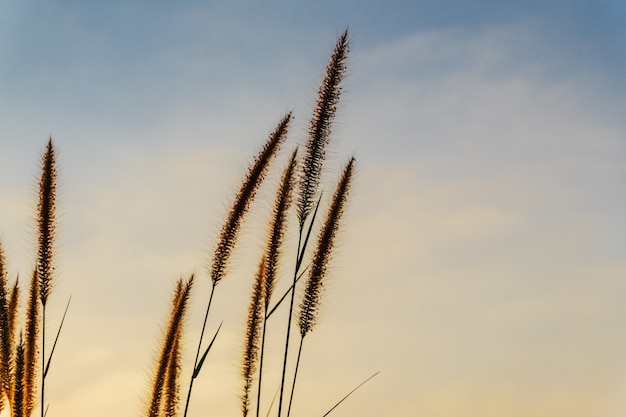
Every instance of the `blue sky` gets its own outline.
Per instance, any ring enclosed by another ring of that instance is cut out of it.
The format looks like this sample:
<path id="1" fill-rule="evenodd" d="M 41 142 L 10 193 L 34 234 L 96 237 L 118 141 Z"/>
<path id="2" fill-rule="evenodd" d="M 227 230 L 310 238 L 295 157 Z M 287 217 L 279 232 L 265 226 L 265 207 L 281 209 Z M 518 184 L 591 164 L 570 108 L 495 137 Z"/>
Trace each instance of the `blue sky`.
<path id="1" fill-rule="evenodd" d="M 334 181 L 336 170 L 354 152 L 359 162 L 357 179 L 333 269 L 334 279 L 319 329 L 313 334 L 302 376 L 310 391 L 299 406 L 313 414 L 372 372 L 383 371 L 360 394 L 336 411 L 337 415 L 474 417 L 479 416 L 622 416 L 626 408 L 625 320 L 626 224 L 622 216 L 626 205 L 626 104 L 623 78 L 626 68 L 626 5 L 617 1 L 446 1 L 202 2 L 59 2 L 7 1 L 0 6 L 0 188 L 0 234 L 7 249 L 11 275 L 30 269 L 33 194 L 38 158 L 50 134 L 59 148 L 62 222 L 54 302 L 59 314 L 69 293 L 74 301 L 50 386 L 51 415 L 134 415 L 141 411 L 141 397 L 172 284 L 180 274 L 203 271 L 231 195 L 255 150 L 287 110 L 296 113 L 290 144 L 303 139 L 317 84 L 336 37 L 349 25 L 352 45 L 345 95 L 336 124 L 326 185 Z M 194 404 L 196 414 L 215 409 L 226 415 L 237 413 L 237 363 L 246 303 L 248 259 L 260 245 L 253 232 L 236 259 L 231 282 L 225 282 L 217 306 L 227 323 L 207 377 Z M 188 346 L 194 345 L 208 283 L 201 280 L 189 324 Z M 264 221 L 260 211 L 252 221 Z"/>

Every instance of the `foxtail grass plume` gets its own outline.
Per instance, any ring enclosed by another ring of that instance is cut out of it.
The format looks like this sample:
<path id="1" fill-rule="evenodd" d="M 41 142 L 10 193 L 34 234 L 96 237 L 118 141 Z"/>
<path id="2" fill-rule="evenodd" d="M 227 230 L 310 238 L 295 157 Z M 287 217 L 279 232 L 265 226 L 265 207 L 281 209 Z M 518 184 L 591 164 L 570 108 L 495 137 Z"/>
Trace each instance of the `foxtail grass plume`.
<path id="1" fill-rule="evenodd" d="M 15 365 L 13 384 L 11 407 L 11 417 L 21 417 L 30 415 L 30 411 L 26 411 L 25 404 L 25 360 L 25 346 L 22 337 L 20 333 L 19 342 L 16 347 L 15 358 Z"/>
<path id="2" fill-rule="evenodd" d="M 244 382 L 242 397 L 242 413 L 243 417 L 248 416 L 250 401 L 250 393 L 257 366 L 258 354 L 261 336 L 261 327 L 263 324 L 264 301 L 263 303 L 265 284 L 265 259 L 261 260 L 254 282 L 252 295 L 248 311 L 247 326 L 246 335 L 242 365 L 242 375 Z"/>
<path id="3" fill-rule="evenodd" d="M 39 184 L 39 198 L 37 214 L 38 234 L 38 253 L 36 271 L 37 269 L 38 289 L 39 297 L 42 305 L 41 314 L 41 352 L 42 356 L 41 395 L 41 417 L 45 416 L 45 374 L 42 370 L 46 367 L 45 357 L 46 304 L 52 288 L 52 277 L 54 269 L 53 263 L 56 226 L 55 222 L 56 200 L 56 176 L 55 153 L 51 138 L 50 137 L 42 161 L 42 172 Z"/>
<path id="4" fill-rule="evenodd" d="M 19 275 L 15 281 L 10 294 L 8 308 L 9 330 L 9 335 L 11 339 L 10 344 L 12 347 L 13 345 L 15 333 L 15 326 L 20 295 L 19 282 Z"/>
<path id="5" fill-rule="evenodd" d="M 300 311 L 298 320 L 302 338 L 313 328 L 316 321 L 320 298 L 321 290 L 333 247 L 335 238 L 339 225 L 339 221 L 342 214 L 349 190 L 355 162 L 354 156 L 347 164 L 345 168 L 335 191 L 333 197 L 326 219 L 318 237 L 317 246 L 314 253 L 308 278 L 300 306 Z"/>
<path id="6" fill-rule="evenodd" d="M 181 357 L 180 334 L 175 340 L 170 357 L 166 373 L 167 377 L 166 386 L 164 391 L 165 397 L 163 407 L 163 417 L 175 417 L 177 414 L 180 397 L 179 395 L 180 389 Z"/>
<path id="7" fill-rule="evenodd" d="M 188 302 L 193 284 L 194 276 L 192 275 L 186 283 L 181 278 L 177 284 L 172 303 L 172 308 L 165 334 L 160 355 L 156 364 L 156 370 L 152 388 L 152 392 L 148 407 L 147 414 L 148 417 L 162 417 L 162 401 L 169 386 L 177 385 L 177 382 L 169 380 L 168 370 L 174 370 L 176 374 L 173 378 L 178 378 L 178 366 L 171 364 L 172 357 L 178 357 L 183 324 Z M 168 408 L 173 408 L 175 413 L 177 403 L 172 404 L 168 404 Z M 169 401 L 176 401 L 170 396 Z"/>
<path id="8" fill-rule="evenodd" d="M 303 254 L 307 244 L 308 233 L 303 242 L 305 224 L 313 207 L 320 181 L 322 168 L 326 153 L 325 149 L 330 139 L 331 128 L 336 112 L 341 93 L 340 83 L 345 76 L 347 55 L 349 51 L 348 29 L 337 39 L 337 41 L 323 80 L 318 91 L 317 100 L 309 127 L 308 137 L 305 147 L 305 154 L 301 165 L 299 181 L 299 192 L 297 213 L 299 222 L 299 234 L 298 249 L 292 289 L 290 298 L 288 320 L 285 341 L 285 351 L 283 359 L 280 393 L 278 407 L 278 415 L 281 417 L 291 329 L 292 317 L 295 301 L 295 290 L 298 272 Z"/>
<path id="9" fill-rule="evenodd" d="M 38 229 L 38 242 L 39 246 L 38 250 L 37 269 L 39 284 L 39 295 L 43 306 L 45 306 L 51 290 L 52 276 L 54 270 L 53 263 L 55 230 L 56 232 L 55 217 L 56 203 L 55 199 L 56 193 L 56 178 L 55 153 L 51 137 L 48 142 L 42 162 L 42 172 L 39 184 L 39 197 L 37 217 Z"/>
<path id="10" fill-rule="evenodd" d="M 346 166 L 336 189 L 325 221 L 319 235 L 308 279 L 300 306 L 300 312 L 298 320 L 301 336 L 297 356 L 291 392 L 286 417 L 290 416 L 296 384 L 304 339 L 307 333 L 311 331 L 316 322 L 317 315 L 323 282 L 331 255 L 340 220 L 347 197 L 354 168 L 355 160 L 353 156 Z"/>
<path id="11" fill-rule="evenodd" d="M 7 316 L 8 314 L 8 336 L 7 334 L 8 343 L 7 343 L 11 350 L 11 355 L 9 359 L 10 383 L 9 391 L 8 393 L 9 401 L 12 402 L 12 397 L 14 393 L 14 381 L 15 355 L 14 351 L 15 347 L 15 335 L 16 319 L 18 312 L 20 294 L 19 287 L 19 277 L 16 277 L 15 282 L 11 290 L 9 298 Z"/>
<path id="12" fill-rule="evenodd" d="M 287 213 L 291 203 L 294 183 L 294 175 L 297 158 L 297 150 L 294 150 L 288 164 L 283 173 L 278 191 L 274 201 L 273 212 L 265 258 L 266 265 L 265 268 L 265 313 L 266 315 L 275 284 L 275 279 L 280 257 L 280 249 L 284 236 L 287 223 L 286 221 Z"/>
<path id="13" fill-rule="evenodd" d="M 0 412 L 4 407 L 6 398 L 10 397 L 11 383 L 11 374 L 10 369 L 12 349 L 12 340 L 9 315 L 9 300 L 7 280 L 6 266 L 4 254 L 1 242 L 0 243 Z"/>
<path id="14" fill-rule="evenodd" d="M 255 195 L 257 189 L 264 177 L 271 160 L 276 153 L 286 137 L 288 128 L 291 118 L 291 113 L 287 113 L 280 121 L 251 165 L 232 206 L 227 219 L 221 230 L 219 242 L 215 250 L 211 267 L 210 275 L 214 286 L 224 277 L 227 263 L 237 238 L 241 223 Z"/>
<path id="15" fill-rule="evenodd" d="M 349 50 L 348 29 L 337 40 L 334 51 L 327 66 L 324 79 L 318 91 L 317 100 L 310 123 L 305 155 L 303 160 L 299 183 L 299 201 L 298 214 L 301 231 L 307 218 L 314 205 L 316 192 L 319 184 L 323 162 L 325 158 L 325 149 L 330 139 L 332 123 L 334 119 L 342 90 L 340 84 L 346 74 L 346 61 Z"/>
<path id="16" fill-rule="evenodd" d="M 39 333 L 40 307 L 39 306 L 39 281 L 37 278 L 37 271 L 34 270 L 30 284 L 29 293 L 26 311 L 26 319 L 24 341 L 24 366 L 23 389 L 23 407 L 25 416 L 30 416 L 35 403 L 36 387 L 37 366 L 39 354 L 37 341 Z"/>

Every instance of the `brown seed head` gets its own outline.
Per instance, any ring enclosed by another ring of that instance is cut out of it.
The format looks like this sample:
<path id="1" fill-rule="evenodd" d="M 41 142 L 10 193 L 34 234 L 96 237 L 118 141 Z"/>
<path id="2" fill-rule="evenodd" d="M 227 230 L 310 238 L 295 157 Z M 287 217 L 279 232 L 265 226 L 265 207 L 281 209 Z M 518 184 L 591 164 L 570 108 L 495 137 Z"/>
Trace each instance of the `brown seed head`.
<path id="1" fill-rule="evenodd" d="M 313 328 L 316 321 L 319 305 L 321 290 L 326 273 L 328 263 L 330 259 L 340 220 L 347 197 L 354 168 L 355 159 L 353 156 L 346 166 L 333 196 L 333 199 L 323 226 L 321 230 L 317 242 L 317 246 L 313 258 L 308 279 L 300 306 L 299 323 L 302 338 Z"/>
<path id="2" fill-rule="evenodd" d="M 318 91 L 317 101 L 310 124 L 306 146 L 306 151 L 302 165 L 299 184 L 299 200 L 298 215 L 300 223 L 300 229 L 302 230 L 307 217 L 314 205 L 314 200 L 320 180 L 322 167 L 325 156 L 325 149 L 330 139 L 332 123 L 335 117 L 342 89 L 340 84 L 346 74 L 346 61 L 349 50 L 348 30 L 346 30 L 338 39 L 326 71 L 325 77 Z"/>
<path id="3" fill-rule="evenodd" d="M 247 212 L 258 188 L 264 177 L 272 157 L 274 156 L 286 137 L 288 126 L 291 119 L 291 113 L 288 113 L 279 123 L 251 165 L 239 191 L 236 196 L 234 203 L 228 215 L 227 220 L 223 226 L 220 233 L 220 239 L 214 253 L 213 260 L 211 266 L 210 275 L 214 286 L 224 277 L 227 264 L 236 241 L 242 220 L 244 216 Z"/>

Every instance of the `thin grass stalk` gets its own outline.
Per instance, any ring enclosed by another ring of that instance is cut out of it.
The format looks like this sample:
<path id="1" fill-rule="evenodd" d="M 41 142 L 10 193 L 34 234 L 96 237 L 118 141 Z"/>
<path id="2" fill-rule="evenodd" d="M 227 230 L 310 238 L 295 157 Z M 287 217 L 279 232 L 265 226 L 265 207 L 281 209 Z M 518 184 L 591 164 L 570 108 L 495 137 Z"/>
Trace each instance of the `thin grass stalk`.
<path id="1" fill-rule="evenodd" d="M 211 307 L 216 285 L 215 280 L 211 287 L 209 299 L 207 306 L 199 340 L 196 356 L 194 362 L 194 368 L 192 374 L 190 378 L 189 386 L 186 399 L 184 412 L 183 417 L 187 416 L 191 396 L 195 378 L 197 377 L 196 369 L 199 365 L 198 361 L 200 357 L 200 355 L 204 333 L 205 333 L 208 317 Z"/>
<path id="2" fill-rule="evenodd" d="M 15 360 L 15 367 L 13 383 L 13 392 L 11 404 L 11 417 L 19 417 L 28 416 L 29 414 L 25 413 L 25 389 L 24 391 L 25 385 L 24 381 L 25 373 L 25 346 L 23 341 L 22 334 L 20 334 L 19 342 L 16 347 Z"/>
<path id="3" fill-rule="evenodd" d="M 269 417 L 274 404 L 278 396 L 278 389 L 277 389 L 268 408 L 268 413 L 267 411 L 266 417 Z"/>
<path id="4" fill-rule="evenodd" d="M 294 376 L 292 386 L 289 403 L 287 413 L 287 417 L 289 417 L 292 405 L 294 394 L 299 367 L 302 350 L 304 338 L 305 337 L 301 336 L 298 351 L 295 368 L 294 372 Z"/>
<path id="5" fill-rule="evenodd" d="M 25 337 L 24 344 L 24 357 L 23 400 L 24 416 L 30 416 L 35 402 L 38 355 L 39 355 L 37 342 L 39 334 L 39 320 L 40 316 L 39 297 L 39 282 L 37 278 L 37 271 L 34 270 L 32 276 L 29 289 L 29 294 L 26 315 Z"/>
<path id="6" fill-rule="evenodd" d="M 49 371 L 52 359 L 58 342 L 69 307 L 71 300 L 71 296 L 68 300 L 55 338 L 53 344 L 50 354 L 43 370 L 43 375 L 45 379 Z"/>
<path id="7" fill-rule="evenodd" d="M 242 416 L 247 417 L 249 411 L 250 401 L 250 392 L 256 371 L 260 344 L 261 328 L 263 321 L 266 272 L 266 259 L 262 258 L 255 279 L 248 311 L 246 334 L 243 359 L 242 364 L 242 375 L 244 383 L 242 396 L 241 398 Z"/>
<path id="8" fill-rule="evenodd" d="M 260 413 L 260 409 L 262 388 L 262 380 L 264 360 L 265 346 L 266 333 L 267 325 L 267 318 L 264 313 L 261 328 L 261 340 L 260 344 L 259 365 L 259 371 L 257 391 L 257 398 L 256 417 L 259 417 Z"/>
<path id="9" fill-rule="evenodd" d="M 356 391 L 361 387 L 380 373 L 380 371 L 378 371 L 363 381 L 353 389 L 334 405 L 329 411 L 325 413 L 322 417 L 326 417 L 327 416 L 344 401 L 349 397 Z"/>
<path id="10" fill-rule="evenodd" d="M 262 331 L 261 338 L 261 348 L 259 363 L 259 372 L 256 416 L 259 417 L 260 411 L 262 384 L 262 378 L 264 355 L 265 339 L 269 305 L 275 285 L 276 272 L 278 267 L 281 253 L 280 248 L 282 244 L 287 223 L 286 220 L 287 212 L 290 206 L 292 198 L 292 192 L 294 184 L 294 175 L 297 158 L 297 149 L 293 152 L 288 164 L 283 173 L 278 191 L 275 200 L 273 210 L 273 217 L 270 226 L 270 233 L 265 258 L 266 267 L 265 288 Z"/>
<path id="11" fill-rule="evenodd" d="M 292 318 L 295 301 L 295 291 L 296 285 L 300 278 L 299 272 L 308 241 L 319 206 L 319 199 L 303 244 L 302 239 L 303 235 L 301 230 L 299 234 L 297 249 L 296 253 L 297 255 L 296 265 L 294 269 L 293 283 L 288 291 L 271 311 L 270 314 L 274 312 L 277 307 L 283 300 L 288 293 L 290 293 L 290 301 L 285 346 L 281 379 L 280 392 L 278 407 L 278 417 L 280 417 L 282 408 L 284 389 L 286 377 L 286 370 L 288 357 L 290 336 Z M 266 319 L 270 315 L 266 314 Z"/>
<path id="12" fill-rule="evenodd" d="M 185 284 L 182 279 L 178 281 L 172 303 L 172 308 L 162 347 L 161 353 L 157 362 L 157 367 L 153 383 L 152 393 L 147 412 L 147 417 L 158 417 L 161 409 L 161 403 L 166 387 L 166 373 L 173 353 L 173 349 L 181 335 L 183 322 L 194 278 L 193 274 Z"/>
<path id="13" fill-rule="evenodd" d="M 283 359 L 283 364 L 281 378 L 280 392 L 278 406 L 278 417 L 281 417 L 284 390 L 286 374 L 286 370 L 288 357 L 291 326 L 295 296 L 295 286 L 297 278 L 298 270 L 298 266 L 296 265 L 294 273 L 293 286 L 292 284 L 290 299 L 290 307 L 288 317 L 287 329 L 286 332 L 285 347 Z M 302 232 L 299 235 L 297 250 L 297 254 L 301 253 L 300 252 L 300 248 L 302 243 Z"/>
<path id="14" fill-rule="evenodd" d="M 42 369 L 45 369 L 45 326 L 46 310 L 45 305 L 42 307 L 42 311 L 41 315 L 42 317 L 41 338 L 42 342 L 41 343 L 41 370 L 42 368 L 41 375 L 41 402 L 40 406 L 41 412 L 41 417 L 44 417 L 45 409 L 45 374 Z"/>

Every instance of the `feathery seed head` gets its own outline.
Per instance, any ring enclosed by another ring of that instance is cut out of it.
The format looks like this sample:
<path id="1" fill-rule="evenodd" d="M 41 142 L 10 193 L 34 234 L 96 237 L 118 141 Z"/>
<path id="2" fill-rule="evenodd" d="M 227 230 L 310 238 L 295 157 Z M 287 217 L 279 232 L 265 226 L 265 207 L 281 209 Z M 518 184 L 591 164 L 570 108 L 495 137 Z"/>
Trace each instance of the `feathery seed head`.
<path id="1" fill-rule="evenodd" d="M 39 294 L 41 302 L 45 306 L 46 302 L 51 290 L 51 285 L 52 275 L 54 270 L 53 265 L 55 228 L 56 190 L 56 178 L 55 153 L 51 138 L 50 137 L 42 161 L 42 171 L 39 186 L 39 198 L 37 214 L 38 232 L 38 248 L 37 271 L 39 283 Z"/>
<path id="2" fill-rule="evenodd" d="M 185 282 L 181 279 L 177 282 L 172 303 L 172 308 L 163 343 L 160 355 L 157 363 L 157 367 L 153 383 L 152 393 L 146 416 L 155 417 L 159 416 L 162 409 L 169 406 L 176 408 L 177 404 L 177 400 L 167 395 L 166 391 L 170 385 L 177 385 L 177 380 L 178 374 L 174 376 L 168 375 L 168 370 L 172 370 L 177 373 L 178 365 L 176 357 L 179 355 L 180 343 L 184 318 L 194 279 L 194 274 Z M 166 397 L 166 404 L 162 406 L 162 399 Z"/>
<path id="3" fill-rule="evenodd" d="M 292 200 L 292 192 L 294 184 L 294 175 L 297 158 L 297 148 L 292 154 L 288 164 L 283 173 L 278 191 L 277 192 L 273 209 L 273 217 L 270 226 L 270 231 L 265 258 L 265 298 L 264 296 L 266 314 L 275 284 L 275 279 L 280 256 L 280 249 L 287 225 L 286 216 Z"/>
<path id="4" fill-rule="evenodd" d="M 11 407 L 12 417 L 30 416 L 30 410 L 25 408 L 25 365 L 25 346 L 22 338 L 22 334 L 20 333 L 19 342 L 16 347 L 15 358 L 15 366 L 13 383 Z"/>
<path id="5" fill-rule="evenodd" d="M 338 104 L 342 91 L 340 84 L 345 76 L 346 68 L 346 61 L 349 50 L 348 29 L 337 40 L 334 51 L 326 69 L 325 77 L 318 91 L 317 100 L 310 123 L 305 155 L 302 164 L 299 185 L 299 201 L 298 214 L 301 230 L 302 230 L 307 217 L 314 205 L 314 200 L 320 180 L 322 167 L 326 154 L 325 149 L 330 139 L 332 123 L 336 114 Z"/>
<path id="6" fill-rule="evenodd" d="M 4 395 L 9 396 L 11 389 L 11 372 L 12 340 L 11 327 L 9 313 L 9 297 L 4 255 L 0 241 L 0 410 L 4 409 Z"/>
<path id="7" fill-rule="evenodd" d="M 29 416 L 34 407 L 36 391 L 36 381 L 39 351 L 38 350 L 38 342 L 40 313 L 39 302 L 39 281 L 37 278 L 37 270 L 34 270 L 31 278 L 26 315 L 26 319 L 24 349 L 24 368 L 23 387 L 24 391 L 23 395 L 24 415 Z"/>
<path id="8" fill-rule="evenodd" d="M 288 127 L 291 120 L 291 112 L 282 118 L 251 165 L 238 193 L 237 194 L 233 205 L 228 215 L 227 220 L 223 226 L 220 233 L 220 239 L 214 253 L 213 260 L 211 266 L 210 275 L 214 286 L 224 277 L 227 264 L 236 241 L 241 224 L 244 216 L 247 212 L 251 203 L 260 184 L 263 180 L 270 162 L 277 152 L 279 148 L 286 138 Z"/>
<path id="9" fill-rule="evenodd" d="M 335 191 L 333 197 L 326 219 L 318 237 L 316 249 L 312 261 L 308 279 L 300 306 L 299 323 L 302 338 L 313 328 L 316 321 L 323 282 L 339 225 L 339 221 L 342 214 L 349 190 L 354 168 L 355 159 L 353 156 L 344 169 L 342 175 Z"/>
<path id="10" fill-rule="evenodd" d="M 266 273 L 265 266 L 267 261 L 263 258 L 259 265 L 254 284 L 248 314 L 246 336 L 242 366 L 242 376 L 244 380 L 244 387 L 242 397 L 242 407 L 243 417 L 247 416 L 250 403 L 250 392 L 254 375 L 256 371 L 262 326 L 263 324 L 263 303 Z"/>

